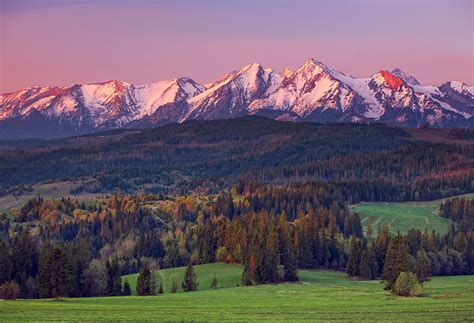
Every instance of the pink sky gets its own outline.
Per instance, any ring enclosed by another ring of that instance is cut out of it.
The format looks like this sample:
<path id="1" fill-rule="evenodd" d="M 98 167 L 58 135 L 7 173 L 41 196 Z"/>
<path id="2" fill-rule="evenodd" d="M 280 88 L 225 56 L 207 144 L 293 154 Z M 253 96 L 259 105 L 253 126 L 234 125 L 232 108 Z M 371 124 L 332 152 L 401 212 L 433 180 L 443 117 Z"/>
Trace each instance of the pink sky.
<path id="1" fill-rule="evenodd" d="M 186 76 L 203 83 L 213 81 L 225 73 L 255 61 L 280 72 L 285 67 L 296 68 L 312 57 L 338 70 L 358 76 L 368 76 L 379 70 L 397 67 L 414 76 L 422 83 L 437 85 L 449 80 L 457 80 L 473 85 L 474 57 L 474 9 L 472 0 L 392 0 L 330 0 L 320 1 L 298 0 L 230 0 L 222 1 L 200 0 L 157 1 L 145 0 L 101 0 L 0 0 L 0 94 L 33 85 L 67 85 L 116 79 L 136 83 L 140 83 Z"/>

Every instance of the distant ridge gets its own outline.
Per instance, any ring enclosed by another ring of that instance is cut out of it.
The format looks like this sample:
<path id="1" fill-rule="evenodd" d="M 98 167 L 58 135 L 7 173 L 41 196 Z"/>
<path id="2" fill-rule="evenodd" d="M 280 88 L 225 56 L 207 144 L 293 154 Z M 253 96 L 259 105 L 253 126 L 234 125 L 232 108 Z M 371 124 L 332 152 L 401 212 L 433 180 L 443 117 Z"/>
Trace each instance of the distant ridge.
<path id="1" fill-rule="evenodd" d="M 299 68 L 293 71 L 286 69 L 281 74 L 254 63 L 227 74 L 216 82 L 204 86 L 187 77 L 139 85 L 113 80 L 108 82 L 77 85 L 66 87 L 32 87 L 0 95 L 0 139 L 61 137 L 127 127 L 141 128 L 152 127 L 194 119 L 222 119 L 248 115 L 262 115 L 278 120 L 295 120 L 321 122 L 382 122 L 401 127 L 417 127 L 425 124 L 434 127 L 453 127 L 474 128 L 474 87 L 455 81 L 447 82 L 439 86 L 421 85 L 416 79 L 397 68 L 390 72 L 383 69 L 367 78 L 356 78 L 335 70 L 311 58 Z"/>

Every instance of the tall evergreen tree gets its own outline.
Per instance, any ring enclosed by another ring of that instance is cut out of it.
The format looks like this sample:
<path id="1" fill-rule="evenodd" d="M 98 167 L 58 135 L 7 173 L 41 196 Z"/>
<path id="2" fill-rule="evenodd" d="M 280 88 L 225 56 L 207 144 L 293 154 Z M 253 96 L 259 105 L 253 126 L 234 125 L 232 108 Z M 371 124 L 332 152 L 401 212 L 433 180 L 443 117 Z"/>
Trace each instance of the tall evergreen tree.
<path id="1" fill-rule="evenodd" d="M 378 274 L 378 266 L 376 257 L 374 249 L 375 248 L 371 245 L 362 252 L 361 258 L 360 271 L 360 275 L 365 279 L 373 280 L 377 278 Z"/>
<path id="2" fill-rule="evenodd" d="M 128 281 L 128 279 L 125 279 L 124 285 L 122 291 L 122 295 L 124 296 L 128 296 L 132 294 L 131 289 L 131 287 Z"/>
<path id="3" fill-rule="evenodd" d="M 26 282 L 29 277 L 35 277 L 38 273 L 38 266 L 39 256 L 36 242 L 32 238 L 28 230 L 23 230 L 14 238 L 11 249 L 12 278 L 16 280 L 20 287 L 20 296 L 24 297 L 27 292 L 26 287 Z"/>
<path id="4" fill-rule="evenodd" d="M 346 271 L 349 276 L 360 276 L 361 259 L 364 248 L 364 242 L 356 237 L 351 235 L 350 241 L 349 258 L 346 265 Z"/>
<path id="5" fill-rule="evenodd" d="M 408 246 L 405 240 L 399 232 L 396 236 L 391 239 L 388 247 L 384 263 L 384 267 L 383 274 L 382 278 L 385 283 L 385 290 L 392 290 L 397 279 L 401 272 L 413 272 L 412 264 L 410 262 Z"/>
<path id="6" fill-rule="evenodd" d="M 149 268 L 145 267 L 144 266 L 140 272 L 137 279 L 136 294 L 139 296 L 147 296 L 154 295 L 155 293 L 154 279 L 152 277 L 152 273 Z"/>
<path id="7" fill-rule="evenodd" d="M 194 267 L 191 261 L 189 261 L 186 269 L 182 283 L 182 287 L 185 292 L 194 291 L 196 291 L 198 287 L 197 276 L 194 270 Z"/>
<path id="8" fill-rule="evenodd" d="M 293 244 L 288 227 L 286 214 L 282 213 L 279 218 L 278 231 L 279 252 L 280 258 L 280 262 L 284 267 L 285 272 L 284 275 L 284 281 L 298 281 L 297 272 L 297 266 L 294 247 Z"/>
<path id="9" fill-rule="evenodd" d="M 417 254 L 416 261 L 416 275 L 423 288 L 423 286 L 424 282 L 429 281 L 429 277 L 431 276 L 431 266 L 430 261 L 425 251 L 424 250 L 420 250 Z"/>
<path id="10" fill-rule="evenodd" d="M 255 256 L 251 255 L 247 257 L 246 257 L 242 274 L 241 282 L 244 286 L 248 286 L 252 285 L 255 280 L 255 262 L 254 257 Z"/>
<path id="11" fill-rule="evenodd" d="M 11 280 L 12 269 L 12 265 L 10 257 L 9 251 L 6 245 L 2 240 L 0 243 L 0 285 L 6 282 Z"/>
<path id="12" fill-rule="evenodd" d="M 65 253 L 64 250 L 59 247 L 54 247 L 50 255 L 41 268 L 38 280 L 41 297 L 52 297 L 57 298 L 69 296 L 72 292 L 74 281 L 73 271 Z"/>
<path id="13" fill-rule="evenodd" d="M 107 295 L 112 296 L 120 296 L 121 292 L 121 282 L 120 267 L 118 261 L 119 260 L 115 258 L 111 261 L 113 262 L 108 261 L 106 262 L 107 280 Z"/>

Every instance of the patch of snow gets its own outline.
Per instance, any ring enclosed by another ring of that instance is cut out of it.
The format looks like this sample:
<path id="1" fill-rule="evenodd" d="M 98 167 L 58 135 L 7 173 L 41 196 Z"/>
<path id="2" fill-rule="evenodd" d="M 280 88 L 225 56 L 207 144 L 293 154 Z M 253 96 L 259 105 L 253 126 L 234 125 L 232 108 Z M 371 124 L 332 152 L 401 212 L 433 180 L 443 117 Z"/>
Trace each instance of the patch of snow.
<path id="1" fill-rule="evenodd" d="M 331 69 L 331 74 L 337 79 L 346 84 L 360 96 L 361 96 L 368 106 L 369 108 L 364 114 L 365 117 L 372 119 L 378 119 L 384 114 L 385 110 L 383 106 L 375 97 L 375 93 L 369 86 L 370 78 L 354 78 L 343 73 Z"/>
<path id="2" fill-rule="evenodd" d="M 177 96 L 179 88 L 178 87 L 175 80 L 169 80 L 165 81 L 156 82 L 137 86 L 134 89 L 134 96 L 137 104 L 140 108 L 140 112 L 137 118 L 140 118 L 152 114 L 161 106 L 168 103 L 174 102 Z"/>

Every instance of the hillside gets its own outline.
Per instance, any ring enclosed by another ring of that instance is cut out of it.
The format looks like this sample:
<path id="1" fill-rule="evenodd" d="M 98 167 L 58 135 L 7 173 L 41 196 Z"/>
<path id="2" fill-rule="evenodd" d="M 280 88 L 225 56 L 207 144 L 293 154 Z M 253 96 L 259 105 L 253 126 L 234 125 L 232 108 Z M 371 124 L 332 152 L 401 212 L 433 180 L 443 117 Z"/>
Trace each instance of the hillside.
<path id="1" fill-rule="evenodd" d="M 379 125 L 298 123 L 294 122 L 279 122 L 261 117 L 246 117 L 230 120 L 204 121 L 193 121 L 140 131 L 116 131 L 42 142 L 32 141 L 32 146 L 25 148 L 26 142 L 22 140 L 15 149 L 16 142 L 5 143 L 0 151 L 0 185 L 7 187 L 46 182 L 87 180 L 83 186 L 73 188 L 75 193 L 86 192 L 92 193 L 107 192 L 117 189 L 132 193 L 137 191 L 190 193 L 193 189 L 208 192 L 233 184 L 239 179 L 251 179 L 266 183 L 286 183 L 312 181 L 373 181 L 382 179 L 405 185 L 431 180 L 435 182 L 447 177 L 472 176 L 473 137 L 471 131 L 459 132 L 447 130 L 436 131 L 435 142 L 430 142 L 432 130 L 422 129 L 415 132 Z M 465 193 L 464 183 L 452 189 L 446 188 L 446 195 Z M 423 200 L 443 196 L 424 196 Z M 423 167 L 412 167 L 413 163 L 420 163 Z M 395 199 L 408 199 L 395 196 Z"/>
<path id="2" fill-rule="evenodd" d="M 212 289 L 210 285 L 215 274 L 218 281 L 217 289 L 241 286 L 242 268 L 240 265 L 235 265 L 219 263 L 196 265 L 194 269 L 197 275 L 199 285 L 197 290 L 202 291 Z M 156 281 L 162 281 L 165 293 L 171 293 L 172 279 L 175 278 L 178 282 L 178 287 L 177 292 L 179 293 L 183 292 L 181 285 L 181 282 L 183 278 L 186 267 L 178 267 L 174 268 L 169 268 L 155 271 Z M 126 278 L 129 282 L 132 290 L 132 295 L 136 295 L 136 286 L 138 274 L 132 274 L 130 275 L 122 276 L 122 283 Z"/>
<path id="3" fill-rule="evenodd" d="M 393 203 L 363 203 L 350 206 L 351 210 L 360 214 L 362 224 L 365 233 L 369 224 L 371 225 L 374 232 L 382 228 L 384 224 L 389 224 L 391 232 L 395 234 L 399 231 L 406 234 L 412 228 L 418 229 L 422 231 L 426 228 L 428 232 L 435 231 L 444 234 L 448 231 L 450 227 L 454 222 L 449 219 L 444 218 L 439 215 L 441 203 L 447 199 L 439 199 L 441 200 L 411 202 Z M 474 198 L 474 194 L 467 194 L 456 197 Z"/>

